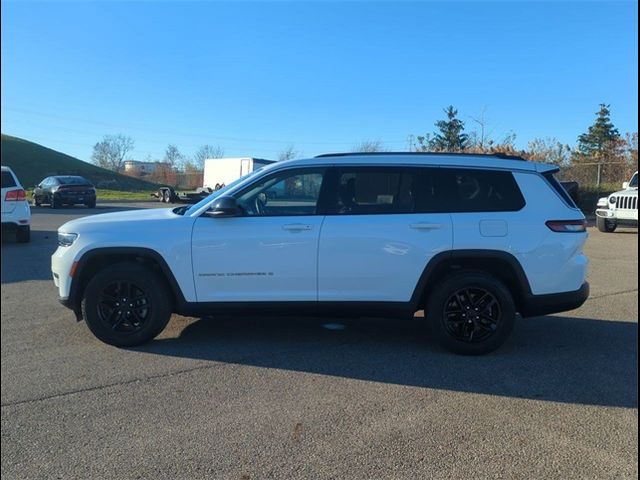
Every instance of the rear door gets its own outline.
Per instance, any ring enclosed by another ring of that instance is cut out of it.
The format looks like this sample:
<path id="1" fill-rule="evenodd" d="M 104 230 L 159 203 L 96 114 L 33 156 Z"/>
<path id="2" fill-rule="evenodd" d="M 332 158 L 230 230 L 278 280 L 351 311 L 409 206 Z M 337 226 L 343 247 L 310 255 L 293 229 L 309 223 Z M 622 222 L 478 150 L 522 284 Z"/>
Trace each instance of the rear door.
<path id="1" fill-rule="evenodd" d="M 409 302 L 425 266 L 435 254 L 451 249 L 453 240 L 451 216 L 447 213 L 440 213 L 442 206 L 435 199 L 436 168 L 396 167 L 353 167 L 333 167 L 328 175 L 327 210 L 321 233 L 318 262 L 318 296 L 320 301 L 366 301 Z"/>

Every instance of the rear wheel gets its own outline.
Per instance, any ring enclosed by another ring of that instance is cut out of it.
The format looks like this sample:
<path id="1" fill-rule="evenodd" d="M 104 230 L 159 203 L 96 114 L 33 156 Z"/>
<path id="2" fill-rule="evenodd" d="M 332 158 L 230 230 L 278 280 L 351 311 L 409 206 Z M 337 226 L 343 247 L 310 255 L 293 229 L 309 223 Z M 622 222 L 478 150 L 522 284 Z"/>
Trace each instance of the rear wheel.
<path id="1" fill-rule="evenodd" d="M 91 208 L 95 208 L 96 206 L 96 201 L 94 200 L 85 204 L 86 207 Z"/>
<path id="2" fill-rule="evenodd" d="M 615 222 L 605 219 L 607 218 L 600 217 L 596 217 L 596 225 L 599 231 L 606 233 L 611 233 L 615 231 L 617 226 Z"/>
<path id="3" fill-rule="evenodd" d="M 16 238 L 17 242 L 22 243 L 28 243 L 30 240 L 30 226 L 26 225 L 28 226 L 18 226 L 16 232 Z"/>
<path id="4" fill-rule="evenodd" d="M 93 277 L 86 288 L 82 302 L 82 314 L 89 328 L 96 337 L 106 343 L 120 347 L 135 346 L 151 340 L 163 330 L 168 322 L 171 314 L 170 293 L 163 279 L 150 270 L 140 265 L 121 263 L 106 268 Z"/>
<path id="5" fill-rule="evenodd" d="M 504 285 L 494 277 L 483 272 L 475 271 L 464 271 L 449 276 L 439 283 L 429 297 L 426 309 L 426 314 L 433 327 L 436 338 L 443 347 L 456 353 L 467 355 L 478 355 L 490 352 L 501 346 L 511 333 L 515 322 L 516 308 L 512 295 Z"/>

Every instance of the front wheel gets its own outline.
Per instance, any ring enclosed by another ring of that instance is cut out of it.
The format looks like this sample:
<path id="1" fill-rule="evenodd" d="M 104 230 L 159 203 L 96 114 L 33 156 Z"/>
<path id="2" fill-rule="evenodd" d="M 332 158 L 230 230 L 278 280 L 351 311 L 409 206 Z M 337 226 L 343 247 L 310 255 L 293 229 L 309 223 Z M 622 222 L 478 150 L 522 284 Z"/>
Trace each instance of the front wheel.
<path id="1" fill-rule="evenodd" d="M 89 328 L 96 337 L 106 343 L 120 347 L 128 347 L 141 344 L 154 338 L 164 329 L 169 320 L 171 314 L 170 293 L 163 279 L 150 270 L 140 265 L 121 263 L 107 267 L 92 278 L 86 288 L 82 302 L 82 314 Z"/>
<path id="2" fill-rule="evenodd" d="M 600 216 L 596 217 L 596 225 L 599 231 L 605 233 L 613 233 L 616 229 L 617 226 L 615 222 L 605 219 L 607 218 L 599 217 Z"/>
<path id="3" fill-rule="evenodd" d="M 496 278 L 483 272 L 475 271 L 463 271 L 449 276 L 439 283 L 429 297 L 425 312 L 432 325 L 437 340 L 445 348 L 455 353 L 467 355 L 478 355 L 488 353 L 500 347 L 509 336 L 515 324 L 516 308 L 511 292 Z"/>

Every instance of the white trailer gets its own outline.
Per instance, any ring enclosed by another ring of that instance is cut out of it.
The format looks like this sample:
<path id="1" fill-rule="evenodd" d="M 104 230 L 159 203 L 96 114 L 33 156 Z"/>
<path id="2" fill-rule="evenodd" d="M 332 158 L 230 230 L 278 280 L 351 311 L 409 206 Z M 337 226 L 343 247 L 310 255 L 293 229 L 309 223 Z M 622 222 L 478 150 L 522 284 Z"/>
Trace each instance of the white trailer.
<path id="1" fill-rule="evenodd" d="M 274 162 L 273 160 L 269 160 L 249 157 L 239 157 L 237 158 L 218 158 L 206 159 L 204 163 L 204 172 L 203 187 L 214 190 L 226 185 L 251 172 Z"/>

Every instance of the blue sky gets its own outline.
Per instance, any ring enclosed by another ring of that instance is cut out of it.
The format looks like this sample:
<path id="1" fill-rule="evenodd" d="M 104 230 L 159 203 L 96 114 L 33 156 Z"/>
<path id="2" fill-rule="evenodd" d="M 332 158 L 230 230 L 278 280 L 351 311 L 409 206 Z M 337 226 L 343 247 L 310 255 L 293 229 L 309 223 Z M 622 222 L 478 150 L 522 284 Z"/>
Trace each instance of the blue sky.
<path id="1" fill-rule="evenodd" d="M 134 159 L 161 158 L 168 143 L 176 144 L 184 154 L 192 154 L 201 143 L 221 145 L 228 156 L 245 155 L 273 158 L 289 144 L 306 155 L 348 150 L 365 139 L 381 140 L 388 149 L 407 149 L 407 136 L 428 133 L 449 103 L 457 107 L 469 130 L 474 128 L 471 118 L 484 111 L 494 137 L 498 139 L 513 130 L 520 148 L 533 138 L 553 136 L 570 145 L 590 125 L 600 102 L 611 103 L 613 121 L 621 132 L 638 130 L 638 7 L 636 2 L 479 2 L 243 2 L 66 2 L 2 2 L 2 132 L 26 138 L 88 161 L 94 144 L 106 134 L 123 133 L 135 138 Z"/>

